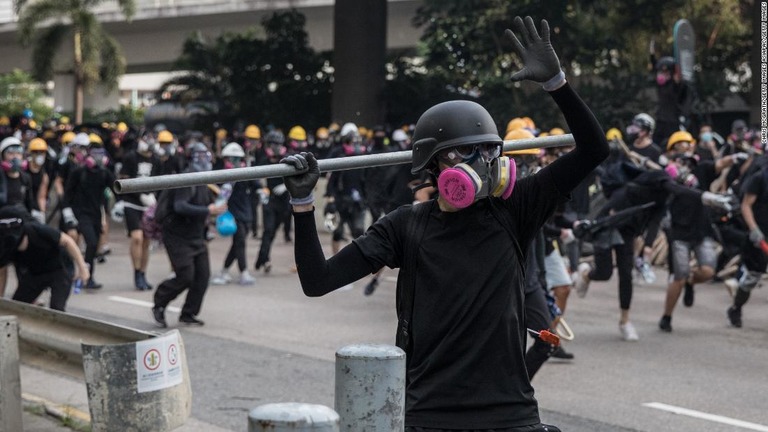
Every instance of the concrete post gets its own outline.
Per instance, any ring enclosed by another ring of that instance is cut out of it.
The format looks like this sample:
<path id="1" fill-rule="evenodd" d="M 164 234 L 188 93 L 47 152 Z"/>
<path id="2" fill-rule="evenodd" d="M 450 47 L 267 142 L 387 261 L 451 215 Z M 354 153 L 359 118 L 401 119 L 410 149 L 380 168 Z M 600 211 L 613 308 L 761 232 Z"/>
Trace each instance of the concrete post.
<path id="1" fill-rule="evenodd" d="M 19 343 L 17 318 L 13 316 L 1 316 L 0 321 L 0 432 L 14 432 L 24 430 L 22 420 L 21 386 L 19 364 Z"/>
<path id="2" fill-rule="evenodd" d="M 339 416 L 333 409 L 320 405 L 296 403 L 275 403 L 258 406 L 249 412 L 249 421 L 248 432 L 339 432 Z"/>
<path id="3" fill-rule="evenodd" d="M 144 431 L 165 432 L 182 426 L 190 415 L 192 401 L 191 386 L 183 341 L 177 329 L 153 339 L 131 343 L 107 345 L 82 345 L 83 365 L 93 432 L 140 432 Z"/>
<path id="4" fill-rule="evenodd" d="M 340 432 L 354 432 L 364 430 L 382 432 L 386 431 L 399 432 L 404 430 L 405 384 L 405 353 L 398 347 L 386 345 L 361 344 L 344 347 L 336 352 L 335 407 L 341 418 Z"/>

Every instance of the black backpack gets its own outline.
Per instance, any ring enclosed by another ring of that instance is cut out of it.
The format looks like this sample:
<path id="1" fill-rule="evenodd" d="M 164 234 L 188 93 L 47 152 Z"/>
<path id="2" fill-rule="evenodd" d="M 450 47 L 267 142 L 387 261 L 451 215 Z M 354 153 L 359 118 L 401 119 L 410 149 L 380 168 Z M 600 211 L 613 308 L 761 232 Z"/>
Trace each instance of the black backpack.
<path id="1" fill-rule="evenodd" d="M 411 264 L 401 268 L 398 277 L 396 291 L 396 305 L 398 321 L 396 336 L 396 345 L 406 353 L 406 358 L 410 357 L 411 342 L 410 325 L 413 316 L 418 250 L 425 232 L 432 207 L 437 204 L 435 199 L 423 203 L 414 205 L 410 208 L 413 214 L 407 223 L 404 255 L 406 263 Z M 512 222 L 510 215 L 490 199 L 490 209 L 492 214 L 507 232 L 510 237 L 512 245 L 515 249 L 523 277 L 525 277 L 526 264 L 523 252 L 511 229 Z"/>
<path id="2" fill-rule="evenodd" d="M 159 192 L 157 199 L 154 215 L 154 222 L 160 226 L 164 223 L 173 212 L 174 190 L 172 189 L 167 189 Z"/>

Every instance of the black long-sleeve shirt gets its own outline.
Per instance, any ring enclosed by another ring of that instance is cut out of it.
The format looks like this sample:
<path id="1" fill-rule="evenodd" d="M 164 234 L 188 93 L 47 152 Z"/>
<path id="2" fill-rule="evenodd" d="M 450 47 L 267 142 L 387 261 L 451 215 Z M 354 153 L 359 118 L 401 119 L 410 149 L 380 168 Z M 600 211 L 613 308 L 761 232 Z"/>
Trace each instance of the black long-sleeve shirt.
<path id="1" fill-rule="evenodd" d="M 387 266 L 394 268 L 418 265 L 412 324 L 412 353 L 407 360 L 406 425 L 433 428 L 496 429 L 533 425 L 539 422 L 537 405 L 524 367 L 525 337 L 522 265 L 525 261 L 511 245 L 510 234 L 518 244 L 527 246 L 558 205 L 568 198 L 573 188 L 607 157 L 608 146 L 600 126 L 589 109 L 569 85 L 550 93 L 563 112 L 576 141 L 576 148 L 536 174 L 519 180 L 509 199 L 492 198 L 480 200 L 468 208 L 455 212 L 443 212 L 433 205 L 418 250 L 417 263 L 404 262 L 408 220 L 413 214 L 408 206 L 401 207 L 373 224 L 366 233 L 328 260 L 324 257 L 315 226 L 313 212 L 295 213 L 295 252 L 299 277 L 306 296 L 320 296 Z M 505 228 L 489 209 L 492 204 L 508 212 L 512 225 Z"/>

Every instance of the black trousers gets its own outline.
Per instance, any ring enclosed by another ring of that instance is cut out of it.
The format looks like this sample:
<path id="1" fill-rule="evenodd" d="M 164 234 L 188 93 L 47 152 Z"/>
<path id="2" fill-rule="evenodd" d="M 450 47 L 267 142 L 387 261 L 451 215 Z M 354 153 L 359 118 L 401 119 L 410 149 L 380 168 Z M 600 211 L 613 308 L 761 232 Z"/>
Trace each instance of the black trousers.
<path id="1" fill-rule="evenodd" d="M 94 261 L 98 251 L 98 245 L 100 236 L 102 232 L 102 225 L 100 219 L 96 220 L 84 216 L 78 219 L 78 231 L 82 236 L 86 245 L 85 262 L 89 265 L 91 278 L 94 279 L 95 270 Z"/>
<path id="2" fill-rule="evenodd" d="M 634 248 L 633 246 L 634 236 L 622 233 L 623 244 L 614 246 L 611 248 L 596 248 L 594 252 L 594 262 L 595 266 L 588 276 L 592 281 L 607 281 L 611 277 L 613 270 L 613 266 L 612 251 L 615 251 L 616 259 L 616 266 L 618 271 L 619 281 L 619 301 L 621 310 L 629 310 L 631 303 L 633 291 L 632 276 Z"/>
<path id="3" fill-rule="evenodd" d="M 61 311 L 65 310 L 66 302 L 69 296 L 72 282 L 72 275 L 64 269 L 41 274 L 32 274 L 25 270 L 17 268 L 18 286 L 12 298 L 14 300 L 32 304 L 46 288 L 51 288 L 50 308 Z"/>
<path id="4" fill-rule="evenodd" d="M 175 274 L 174 278 L 164 280 L 158 287 L 154 295 L 154 303 L 156 307 L 165 307 L 173 300 L 186 290 L 188 291 L 181 313 L 182 316 L 195 316 L 199 314 L 210 277 L 210 261 L 207 247 L 203 239 L 188 239 L 171 235 L 164 231 L 163 241 Z"/>
<path id="5" fill-rule="evenodd" d="M 262 240 L 258 257 L 257 256 L 256 267 L 259 267 L 265 263 L 270 261 L 271 248 L 276 234 L 281 224 L 283 224 L 287 217 L 291 216 L 291 207 L 288 201 L 281 199 L 272 198 L 267 204 L 263 206 L 263 227 Z"/>
<path id="6" fill-rule="evenodd" d="M 246 253 L 246 240 L 248 233 L 248 223 L 236 219 L 237 229 L 232 238 L 232 243 L 224 263 L 224 268 L 227 269 L 231 266 L 234 261 L 237 260 L 239 270 L 242 272 L 247 268 Z"/>

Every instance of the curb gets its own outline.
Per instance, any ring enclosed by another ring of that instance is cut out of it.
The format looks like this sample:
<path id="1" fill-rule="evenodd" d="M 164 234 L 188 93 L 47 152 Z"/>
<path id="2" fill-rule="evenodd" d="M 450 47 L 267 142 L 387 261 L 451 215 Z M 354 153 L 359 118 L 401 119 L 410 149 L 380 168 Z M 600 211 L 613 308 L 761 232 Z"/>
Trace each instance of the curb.
<path id="1" fill-rule="evenodd" d="M 56 403 L 37 396 L 26 393 L 22 393 L 22 399 L 25 405 L 37 406 L 43 409 L 46 414 L 57 419 L 70 428 L 76 430 L 90 430 L 91 419 L 89 414 L 71 406 Z"/>

